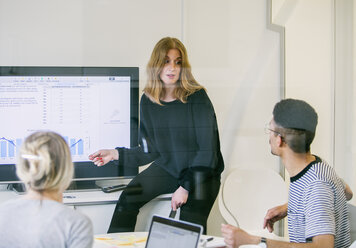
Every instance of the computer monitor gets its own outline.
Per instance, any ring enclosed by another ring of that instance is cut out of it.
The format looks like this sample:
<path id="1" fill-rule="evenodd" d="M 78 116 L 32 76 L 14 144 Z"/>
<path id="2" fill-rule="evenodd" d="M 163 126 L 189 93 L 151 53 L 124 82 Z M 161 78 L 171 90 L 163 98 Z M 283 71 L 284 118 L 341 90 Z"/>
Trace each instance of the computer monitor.
<path id="1" fill-rule="evenodd" d="M 38 130 L 50 130 L 61 134 L 66 140 L 70 147 L 75 169 L 75 181 L 88 180 L 112 179 L 124 176 L 135 176 L 139 170 L 134 166 L 119 168 L 117 162 L 113 161 L 104 166 L 98 167 L 88 160 L 88 155 L 99 149 L 121 147 L 132 147 L 137 145 L 138 135 L 138 92 L 139 72 L 138 67 L 0 67 L 0 118 L 1 122 L 0 135 L 0 183 L 14 183 L 19 182 L 15 172 L 17 157 L 21 144 L 28 135 Z"/>

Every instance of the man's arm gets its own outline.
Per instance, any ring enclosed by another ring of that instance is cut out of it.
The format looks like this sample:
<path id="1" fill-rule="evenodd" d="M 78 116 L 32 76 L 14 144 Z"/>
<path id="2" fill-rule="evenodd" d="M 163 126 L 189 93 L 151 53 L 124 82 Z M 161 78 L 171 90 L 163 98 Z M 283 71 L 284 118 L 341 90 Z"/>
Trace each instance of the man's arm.
<path id="1" fill-rule="evenodd" d="M 334 246 L 334 236 L 332 235 L 320 235 L 313 237 L 313 238 L 311 243 L 292 243 L 280 241 L 275 240 L 267 239 L 267 247 L 270 248 L 278 247 L 281 248 L 308 248 L 333 248 Z"/>
<path id="2" fill-rule="evenodd" d="M 346 198 L 347 201 L 351 200 L 353 196 L 353 193 L 350 187 L 344 180 L 340 178 L 341 181 L 343 185 Z"/>
<path id="3" fill-rule="evenodd" d="M 347 183 L 345 186 L 345 192 L 346 200 L 348 201 L 352 199 L 353 195 L 353 193 L 351 189 Z"/>
<path id="4" fill-rule="evenodd" d="M 225 244 L 226 242 L 226 247 L 231 248 L 236 248 L 241 245 L 250 244 L 254 244 L 256 245 L 260 243 L 261 237 L 255 236 L 250 234 L 246 232 L 242 229 L 229 225 L 222 224 L 221 231 L 224 238 Z M 312 243 L 292 243 L 281 241 L 274 240 L 270 239 L 267 239 L 267 247 L 270 248 L 330 248 L 334 247 L 334 235 L 319 235 L 312 238 Z"/>

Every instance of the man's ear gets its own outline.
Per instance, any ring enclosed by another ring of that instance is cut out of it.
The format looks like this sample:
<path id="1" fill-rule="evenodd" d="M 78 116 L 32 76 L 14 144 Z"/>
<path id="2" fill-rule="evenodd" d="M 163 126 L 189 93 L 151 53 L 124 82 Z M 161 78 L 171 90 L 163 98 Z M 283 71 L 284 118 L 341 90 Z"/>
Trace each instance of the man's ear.
<path id="1" fill-rule="evenodd" d="M 282 147 L 284 143 L 283 137 L 281 135 L 277 135 L 277 143 L 278 147 Z"/>

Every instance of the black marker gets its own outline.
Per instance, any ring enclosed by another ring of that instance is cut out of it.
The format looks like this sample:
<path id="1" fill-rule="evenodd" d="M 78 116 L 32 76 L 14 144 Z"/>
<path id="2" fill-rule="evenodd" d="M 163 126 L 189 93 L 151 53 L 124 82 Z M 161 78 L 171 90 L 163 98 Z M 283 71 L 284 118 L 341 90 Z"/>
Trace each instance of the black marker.
<path id="1" fill-rule="evenodd" d="M 208 242 L 213 240 L 213 237 L 211 237 L 205 240 Z"/>

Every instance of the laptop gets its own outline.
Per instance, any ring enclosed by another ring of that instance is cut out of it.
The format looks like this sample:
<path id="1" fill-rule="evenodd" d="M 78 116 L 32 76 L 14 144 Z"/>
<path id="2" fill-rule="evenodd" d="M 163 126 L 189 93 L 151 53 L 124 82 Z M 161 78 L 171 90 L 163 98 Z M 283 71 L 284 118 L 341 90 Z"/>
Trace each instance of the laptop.
<path id="1" fill-rule="evenodd" d="M 148 236 L 145 248 L 183 248 L 197 248 L 203 229 L 202 225 L 199 225 L 183 221 L 176 220 L 155 215 L 154 215 L 152 219 Z"/>

